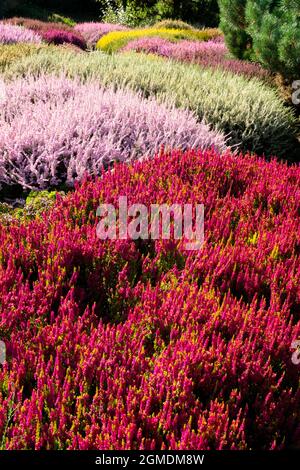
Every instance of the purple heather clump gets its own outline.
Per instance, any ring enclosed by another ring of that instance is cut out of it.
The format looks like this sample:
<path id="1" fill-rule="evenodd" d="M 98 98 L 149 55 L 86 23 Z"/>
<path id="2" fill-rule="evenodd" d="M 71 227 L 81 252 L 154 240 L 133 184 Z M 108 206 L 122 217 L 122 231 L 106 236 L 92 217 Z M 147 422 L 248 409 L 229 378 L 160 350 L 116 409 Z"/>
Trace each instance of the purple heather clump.
<path id="1" fill-rule="evenodd" d="M 229 52 L 222 37 L 218 37 L 214 39 L 204 42 L 183 40 L 175 43 L 167 40 L 156 37 L 150 38 L 142 38 L 129 42 L 122 50 L 123 52 L 132 51 L 156 54 L 168 58 L 182 61 L 193 62 L 205 67 L 219 68 L 225 70 L 238 74 L 265 79 L 269 76 L 268 72 L 256 63 L 238 60 L 230 57 Z"/>
<path id="2" fill-rule="evenodd" d="M 71 44 L 76 46 L 84 50 L 87 46 L 85 40 L 79 36 L 75 33 L 67 31 L 56 29 L 52 29 L 47 31 L 43 31 L 40 33 L 44 41 L 50 44 L 60 45 L 63 44 Z"/>

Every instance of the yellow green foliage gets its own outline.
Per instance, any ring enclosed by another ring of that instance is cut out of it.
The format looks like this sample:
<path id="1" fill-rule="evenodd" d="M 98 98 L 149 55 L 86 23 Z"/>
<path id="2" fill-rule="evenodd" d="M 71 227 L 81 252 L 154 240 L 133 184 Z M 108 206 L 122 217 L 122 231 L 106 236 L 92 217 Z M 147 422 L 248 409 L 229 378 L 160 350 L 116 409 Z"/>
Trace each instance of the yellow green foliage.
<path id="1" fill-rule="evenodd" d="M 54 46 L 50 46 L 42 44 L 32 44 L 21 43 L 17 44 L 5 45 L 0 45 L 0 72 L 4 71 L 6 67 L 7 67 L 19 61 L 23 58 L 39 54 L 41 50 L 45 50 L 47 48 L 57 48 Z"/>
<path id="2" fill-rule="evenodd" d="M 192 40 L 205 41 L 218 36 L 222 33 L 217 29 L 211 29 L 199 30 L 193 29 L 189 30 L 185 29 L 152 28 L 151 28 L 144 29 L 138 29 L 126 31 L 113 31 L 103 36 L 98 42 L 96 48 L 105 52 L 111 53 L 117 51 L 133 40 L 145 37 L 160 37 L 171 41 L 186 40 Z"/>

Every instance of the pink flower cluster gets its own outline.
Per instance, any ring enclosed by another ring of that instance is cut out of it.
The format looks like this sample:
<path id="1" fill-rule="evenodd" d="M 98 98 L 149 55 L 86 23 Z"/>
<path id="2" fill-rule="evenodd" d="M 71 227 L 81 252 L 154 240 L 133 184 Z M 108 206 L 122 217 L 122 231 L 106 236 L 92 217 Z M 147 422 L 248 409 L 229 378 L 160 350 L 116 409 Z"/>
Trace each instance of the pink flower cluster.
<path id="1" fill-rule="evenodd" d="M 190 147 L 203 148 L 214 146 L 222 151 L 226 149 L 226 140 L 222 134 L 211 130 L 206 124 L 198 122 L 193 113 L 163 104 L 159 104 L 155 99 L 146 99 L 130 91 L 104 89 L 95 82 L 83 84 L 78 80 L 71 80 L 64 77 L 42 76 L 37 79 L 29 76 L 7 84 L 6 91 L 6 100 L 0 110 L 0 183 L 21 185 L 25 188 L 49 188 L 65 183 L 72 186 L 76 179 L 81 179 L 86 172 L 93 175 L 101 173 L 102 165 L 108 165 L 113 161 L 127 161 L 148 156 L 153 152 L 158 152 L 161 147 L 186 149 Z"/>
<path id="2" fill-rule="evenodd" d="M 212 150 L 165 153 L 149 160 L 128 165 L 121 164 L 95 181 L 85 181 L 75 192 L 57 200 L 55 207 L 45 215 L 30 222 L 2 224 L 0 232 L 1 259 L 0 268 L 0 338 L 7 344 L 7 362 L 0 366 L 0 432 L 3 449 L 279 449 L 299 444 L 300 410 L 299 368 L 292 363 L 290 345 L 300 334 L 300 255 L 299 232 L 300 217 L 299 168 L 274 161 L 269 163 L 250 155 L 221 155 Z M 129 202 L 146 204 L 205 203 L 205 244 L 201 252 L 184 252 L 184 241 L 99 241 L 96 236 L 96 210 L 100 201 L 117 205 L 121 194 L 128 196 Z"/>
<path id="3" fill-rule="evenodd" d="M 5 44 L 28 43 L 32 43 L 37 44 L 42 42 L 41 36 L 37 33 L 29 29 L 20 26 L 0 23 L 0 45 L 2 44 L 7 45 Z"/>
<path id="4" fill-rule="evenodd" d="M 150 53 L 177 60 L 193 62 L 205 67 L 209 67 L 218 68 L 230 71 L 233 73 L 245 75 L 251 77 L 267 78 L 268 72 L 258 64 L 250 62 L 233 59 L 229 57 L 229 52 L 224 42 L 223 38 L 218 38 L 205 42 L 183 40 L 175 43 L 161 38 L 153 37 L 151 38 L 142 38 L 129 42 L 122 50 L 123 52 L 132 51 Z"/>
<path id="5" fill-rule="evenodd" d="M 80 23 L 75 25 L 74 30 L 80 33 L 85 39 L 89 47 L 94 47 L 100 38 L 104 35 L 110 32 L 115 31 L 123 31 L 129 29 L 124 26 L 117 24 L 104 23 L 90 22 L 85 23 Z"/>
<path id="6" fill-rule="evenodd" d="M 50 29 L 47 31 L 41 31 L 41 35 L 44 41 L 50 44 L 60 45 L 63 44 L 71 44 L 80 48 L 81 49 L 85 50 L 87 46 L 85 40 L 75 33 L 58 29 Z"/>
<path id="7" fill-rule="evenodd" d="M 127 44 L 123 49 L 123 51 L 132 50 L 139 52 L 144 52 L 157 53 L 164 56 L 185 60 L 193 61 L 209 56 L 215 56 L 222 58 L 228 51 L 224 42 L 217 38 L 217 40 L 212 40 L 205 42 L 184 40 L 179 42 L 173 42 L 157 37 L 148 37 L 135 40 Z"/>

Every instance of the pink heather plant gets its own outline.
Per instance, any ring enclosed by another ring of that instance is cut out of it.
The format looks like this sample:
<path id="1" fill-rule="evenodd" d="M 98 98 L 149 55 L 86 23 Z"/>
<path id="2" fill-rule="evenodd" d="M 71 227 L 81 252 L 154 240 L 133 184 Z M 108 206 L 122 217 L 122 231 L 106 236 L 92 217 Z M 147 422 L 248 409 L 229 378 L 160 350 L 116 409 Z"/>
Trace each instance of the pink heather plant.
<path id="1" fill-rule="evenodd" d="M 199 123 L 191 112 L 160 104 L 153 99 L 146 100 L 139 95 L 129 91 L 121 91 L 105 90 L 96 83 L 81 84 L 79 81 L 62 78 L 43 76 L 37 79 L 32 78 L 20 79 L 7 85 L 5 104 L 0 107 L 0 182 L 8 184 L 16 183 L 28 188 L 46 188 L 65 183 L 72 185 L 76 179 L 80 179 L 87 172 L 91 174 L 99 174 L 103 165 L 107 166 L 113 161 L 128 161 L 148 156 L 153 152 L 158 152 L 161 147 L 170 148 L 207 148 L 213 146 L 222 151 L 226 148 L 225 139 L 222 134 L 212 131 L 203 123 Z"/>
<path id="2" fill-rule="evenodd" d="M 56 29 L 51 29 L 53 30 L 43 31 L 40 33 L 44 41 L 50 44 L 60 45 L 63 44 L 71 44 L 76 46 L 83 50 L 86 49 L 87 45 L 84 39 L 80 37 L 75 33 L 67 31 Z"/>
<path id="3" fill-rule="evenodd" d="M 152 38 L 142 38 L 128 43 L 122 50 L 123 52 L 130 51 L 142 52 L 155 54 L 172 59 L 197 63 L 202 66 L 208 67 L 219 68 L 230 71 L 234 73 L 240 74 L 252 77 L 267 78 L 269 73 L 258 64 L 229 58 L 229 52 L 222 37 L 217 38 L 206 42 L 190 41 L 186 40 L 174 43 L 160 38 Z"/>
<path id="4" fill-rule="evenodd" d="M 85 23 L 80 23 L 75 26 L 74 30 L 80 33 L 85 39 L 89 47 L 94 47 L 100 38 L 104 35 L 110 32 L 115 31 L 121 31 L 129 29 L 124 26 L 118 24 L 102 23 L 90 22 Z"/>
<path id="5" fill-rule="evenodd" d="M 176 43 L 160 38 L 153 38 L 143 38 L 130 42 L 123 49 L 123 51 L 127 51 L 134 50 L 138 52 L 145 52 L 156 53 L 163 56 L 183 60 L 193 61 L 208 56 L 217 56 L 222 59 L 228 51 L 224 42 L 219 40 L 212 40 L 205 42 L 183 40 L 185 41 L 175 42 Z"/>
<path id="6" fill-rule="evenodd" d="M 299 445 L 300 413 L 299 367 L 292 364 L 290 344 L 300 337 L 299 166 L 290 166 L 274 161 L 268 162 L 249 155 L 224 155 L 209 150 L 165 153 L 151 160 L 118 166 L 93 182 L 88 181 L 64 198 L 58 198 L 55 207 L 41 217 L 26 223 L 18 220 L 0 226 L 0 337 L 7 345 L 7 361 L 0 369 L 0 433 L 3 449 L 190 450 L 220 449 L 243 450 L 278 450 Z M 205 204 L 205 244 L 201 252 L 184 252 L 185 241 L 132 242 L 126 240 L 102 242 L 96 236 L 96 210 L 100 201 L 117 205 L 119 196 L 127 194 L 130 203 Z"/>
<path id="7" fill-rule="evenodd" d="M 42 42 L 41 36 L 37 33 L 33 31 L 20 26 L 5 24 L 0 23 L 0 44 L 6 44 L 27 43 L 31 43 L 38 44 Z"/>

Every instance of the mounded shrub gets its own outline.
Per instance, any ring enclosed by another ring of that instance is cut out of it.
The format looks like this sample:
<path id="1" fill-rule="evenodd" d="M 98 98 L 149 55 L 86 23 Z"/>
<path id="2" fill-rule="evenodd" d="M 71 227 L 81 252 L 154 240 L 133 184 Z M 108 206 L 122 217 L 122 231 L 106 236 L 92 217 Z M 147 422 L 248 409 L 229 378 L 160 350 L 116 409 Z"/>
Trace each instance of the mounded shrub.
<path id="1" fill-rule="evenodd" d="M 217 68 L 230 71 L 237 74 L 260 78 L 265 80 L 270 78 L 270 74 L 258 64 L 253 62 L 236 60 L 229 57 L 228 50 L 223 40 L 218 38 L 204 42 L 194 41 L 189 41 L 185 40 L 174 43 L 165 39 L 154 37 L 138 39 L 130 42 L 122 49 L 122 52 L 134 51 L 160 55 L 160 56 L 188 62 L 193 62 L 205 67 Z"/>
<path id="2" fill-rule="evenodd" d="M 252 54 L 252 41 L 251 37 L 246 30 L 245 9 L 246 8 L 247 0 L 219 0 L 220 10 L 220 27 L 224 34 L 227 46 L 234 56 L 240 59 L 246 58 L 247 60 Z"/>
<path id="3" fill-rule="evenodd" d="M 38 44 L 42 42 L 41 36 L 38 34 L 26 28 L 14 25 L 0 23 L 0 45 L 5 45 L 23 43 L 27 43 Z"/>
<path id="4" fill-rule="evenodd" d="M 111 56 L 95 52 L 83 57 L 58 51 L 50 54 L 45 51 L 31 58 L 25 59 L 12 65 L 6 72 L 6 76 L 12 78 L 29 72 L 35 74 L 55 72 L 59 74 L 63 71 L 72 77 L 93 77 L 105 86 L 127 86 L 140 91 L 146 96 L 156 96 L 158 100 L 167 100 L 178 107 L 193 110 L 200 121 L 204 119 L 212 126 L 228 136 L 229 145 L 237 145 L 242 149 L 262 154 L 289 159 L 299 159 L 299 145 L 296 138 L 297 128 L 297 120 L 291 110 L 287 108 L 275 90 L 255 79 L 250 79 L 224 71 L 201 68 L 197 65 L 182 64 L 174 61 L 166 61 L 162 58 L 131 53 Z"/>
<path id="5" fill-rule="evenodd" d="M 86 42 L 82 39 L 72 32 L 64 31 L 55 29 L 51 29 L 53 30 L 44 31 L 40 33 L 44 41 L 48 43 L 49 44 L 59 45 L 64 44 L 71 44 L 80 48 L 81 49 L 85 50 L 87 46 Z"/>
<path id="6" fill-rule="evenodd" d="M 128 29 L 125 26 L 116 24 L 104 23 L 89 22 L 87 23 L 78 23 L 74 28 L 74 30 L 82 35 L 86 41 L 89 47 L 94 47 L 100 38 L 104 35 L 112 31 L 124 31 Z"/>
<path id="7" fill-rule="evenodd" d="M 299 0 L 282 0 L 278 1 L 262 0 L 220 0 L 221 18 L 221 27 L 225 35 L 226 41 L 231 51 L 238 57 L 252 57 L 260 62 L 271 71 L 279 73 L 290 81 L 296 80 L 299 74 L 300 64 L 300 29 Z"/>
<path id="8" fill-rule="evenodd" d="M 7 361 L 0 369 L 0 434 L 4 436 L 2 443 L 4 449 L 153 450 L 280 450 L 296 446 L 299 441 L 300 404 L 299 383 L 299 366 L 293 365 L 291 344 L 300 337 L 299 189 L 300 169 L 246 155 L 221 155 L 212 151 L 163 154 L 154 160 L 119 166 L 94 182 L 88 181 L 64 198 L 58 197 L 55 207 L 33 221 L 1 223 L 0 292 L 1 337 L 7 347 Z M 120 195 L 127 195 L 129 204 L 145 204 L 149 211 L 151 204 L 205 204 L 205 244 L 200 252 L 185 252 L 185 241 L 100 241 L 96 235 L 96 211 L 101 201 L 118 207 Z M 13 420 L 5 419 L 13 406 Z"/>
<path id="9" fill-rule="evenodd" d="M 204 41 L 220 36 L 221 32 L 217 29 L 197 30 L 164 29 L 152 28 L 140 29 L 125 31 L 119 31 L 111 32 L 102 37 L 97 43 L 96 48 L 109 53 L 116 52 L 131 41 L 143 37 L 159 37 L 173 41 L 183 40 L 184 39 Z"/>
<path id="10" fill-rule="evenodd" d="M 4 45 L 0 45 L 0 71 L 3 72 L 5 68 L 18 61 L 25 57 L 29 58 L 28 57 L 32 55 L 36 54 L 43 48 L 48 47 L 47 45 L 41 44 L 17 43 L 16 44 Z"/>
<path id="11" fill-rule="evenodd" d="M 148 156 L 154 152 L 158 152 L 162 146 L 166 148 L 207 148 L 213 146 L 222 150 L 226 148 L 224 136 L 212 131 L 204 124 L 199 124 L 196 118 L 191 112 L 158 103 L 153 99 L 146 100 L 139 95 L 129 91 L 104 90 L 97 82 L 82 84 L 77 80 L 69 80 L 65 78 L 43 76 L 37 79 L 32 78 L 20 79 L 6 85 L 6 101 L 0 106 L 0 181 L 5 187 L 17 184 L 25 188 L 41 189 L 58 186 L 65 183 L 71 186 L 86 173 L 96 175 L 115 161 L 128 161 Z"/>
<path id="12" fill-rule="evenodd" d="M 192 26 L 185 22 L 180 20 L 165 19 L 154 24 L 153 28 L 164 29 L 171 29 L 190 30 L 194 30 L 193 26 Z"/>
<path id="13" fill-rule="evenodd" d="M 86 43 L 84 37 L 77 31 L 73 28 L 63 23 L 53 22 L 47 22 L 28 18 L 18 17 L 14 17 L 6 20 L 5 19 L 5 23 L 17 25 L 25 27 L 38 33 L 45 38 L 47 42 L 52 41 L 52 43 L 62 44 L 62 39 L 66 43 L 71 43 L 76 45 L 81 48 L 86 48 Z"/>

